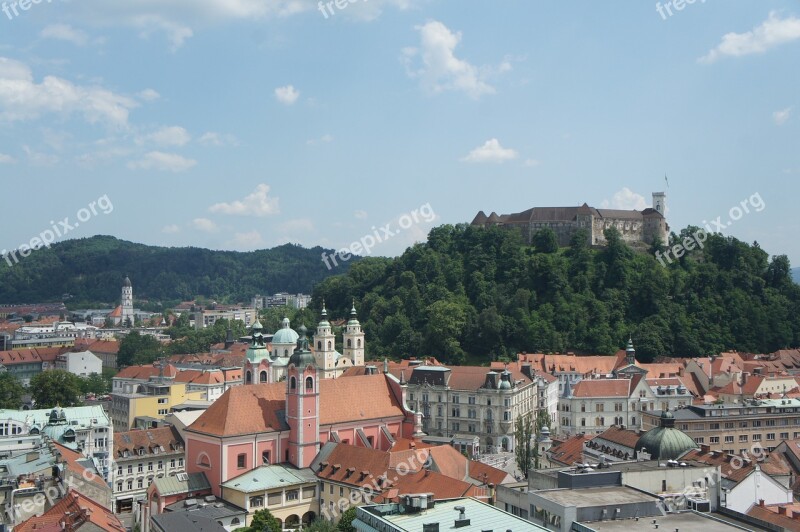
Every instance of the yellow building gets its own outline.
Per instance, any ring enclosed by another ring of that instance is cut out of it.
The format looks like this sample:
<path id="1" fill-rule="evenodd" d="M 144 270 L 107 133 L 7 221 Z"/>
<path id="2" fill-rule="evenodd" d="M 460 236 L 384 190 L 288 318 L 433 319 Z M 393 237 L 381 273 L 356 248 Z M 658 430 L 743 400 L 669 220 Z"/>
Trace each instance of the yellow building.
<path id="1" fill-rule="evenodd" d="M 137 417 L 145 422 L 164 419 L 174 406 L 182 404 L 189 400 L 205 400 L 205 391 L 187 391 L 187 383 L 161 382 L 156 381 L 138 385 L 136 393 L 112 393 L 111 416 L 114 431 L 128 431 L 135 427 Z"/>
<path id="2" fill-rule="evenodd" d="M 300 523 L 307 525 L 316 519 L 319 514 L 319 507 L 317 493 L 317 480 L 311 469 L 298 469 L 286 464 L 276 464 L 261 466 L 223 483 L 221 495 L 224 500 L 247 510 L 247 526 L 251 524 L 253 514 L 259 510 L 268 509 L 273 516 L 280 520 L 282 526 L 286 528 L 298 527 Z"/>

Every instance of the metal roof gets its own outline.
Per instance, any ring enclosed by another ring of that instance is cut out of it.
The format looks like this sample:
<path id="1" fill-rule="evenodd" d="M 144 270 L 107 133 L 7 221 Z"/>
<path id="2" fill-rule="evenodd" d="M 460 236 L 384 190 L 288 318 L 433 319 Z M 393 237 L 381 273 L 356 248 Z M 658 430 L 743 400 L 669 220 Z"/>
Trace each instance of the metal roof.
<path id="1" fill-rule="evenodd" d="M 298 469 L 282 464 L 261 466 L 223 483 L 221 487 L 247 493 L 318 482 L 311 469 Z"/>
<path id="2" fill-rule="evenodd" d="M 179 474 L 172 476 L 167 476 L 154 479 L 153 483 L 156 489 L 161 496 L 171 495 L 203 490 L 212 488 L 204 473 L 198 472 L 194 473 Z"/>

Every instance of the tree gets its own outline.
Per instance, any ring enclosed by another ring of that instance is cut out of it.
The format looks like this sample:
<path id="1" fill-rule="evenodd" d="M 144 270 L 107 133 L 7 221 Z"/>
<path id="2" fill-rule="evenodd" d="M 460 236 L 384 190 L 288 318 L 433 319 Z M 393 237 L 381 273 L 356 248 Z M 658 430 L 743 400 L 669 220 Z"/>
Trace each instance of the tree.
<path id="1" fill-rule="evenodd" d="M 335 525 L 331 522 L 321 518 L 314 521 L 308 525 L 302 528 L 303 531 L 314 532 L 336 532 L 340 529 Z"/>
<path id="2" fill-rule="evenodd" d="M 532 415 L 529 413 L 518 416 L 515 422 L 515 438 L 516 444 L 515 453 L 516 463 L 517 467 L 526 478 L 531 467 L 534 456 L 534 453 L 537 449 L 534 441 L 534 448 L 531 447 L 532 439 L 534 435 Z"/>
<path id="3" fill-rule="evenodd" d="M 5 409 L 20 409 L 22 402 L 22 397 L 25 391 L 22 385 L 16 377 L 12 373 L 4 372 L 0 374 L 0 408 Z"/>
<path id="4" fill-rule="evenodd" d="M 77 406 L 81 404 L 80 398 L 81 392 L 81 378 L 64 370 L 53 369 L 41 372 L 31 379 L 29 388 L 31 392 L 37 408 L 52 408 L 56 406 Z"/>
<path id="5" fill-rule="evenodd" d="M 153 336 L 147 335 L 141 335 L 138 331 L 133 331 L 127 335 L 122 339 L 117 356 L 117 364 L 119 368 L 136 364 L 146 364 L 151 363 L 159 357 L 161 350 L 161 344 Z"/>
<path id="6" fill-rule="evenodd" d="M 109 393 L 110 389 L 107 381 L 101 374 L 93 373 L 85 378 L 80 379 L 82 394 L 88 394 L 103 395 Z"/>
<path id="7" fill-rule="evenodd" d="M 555 232 L 549 228 L 542 228 L 533 235 L 532 242 L 537 251 L 544 253 L 555 253 L 558 249 L 558 241 Z"/>
<path id="8" fill-rule="evenodd" d="M 337 525 L 337 529 L 341 532 L 356 532 L 355 528 L 352 524 L 356 517 L 356 507 L 351 507 L 343 513 Z"/>
<path id="9" fill-rule="evenodd" d="M 282 527 L 280 521 L 272 515 L 268 509 L 263 509 L 255 512 L 249 527 L 249 532 L 282 532 Z"/>

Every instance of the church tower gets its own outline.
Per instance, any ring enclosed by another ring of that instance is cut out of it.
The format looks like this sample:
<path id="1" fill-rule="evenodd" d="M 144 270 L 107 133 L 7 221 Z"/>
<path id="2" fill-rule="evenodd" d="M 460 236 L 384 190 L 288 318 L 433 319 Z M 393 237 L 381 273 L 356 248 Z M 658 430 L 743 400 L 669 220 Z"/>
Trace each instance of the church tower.
<path id="1" fill-rule="evenodd" d="M 355 306 L 353 302 L 348 322 L 347 322 L 343 336 L 343 355 L 351 361 L 353 366 L 364 366 L 365 335 L 358 320 Z"/>
<path id="2" fill-rule="evenodd" d="M 635 351 L 631 338 L 630 337 L 626 349 L 626 364 L 631 366 L 636 364 Z"/>
<path id="3" fill-rule="evenodd" d="M 319 450 L 319 381 L 320 376 L 316 365 L 314 355 L 309 348 L 309 342 L 306 336 L 307 330 L 305 326 L 301 326 L 298 330 L 300 334 L 295 350 L 290 358 L 287 374 L 286 412 L 287 422 L 290 428 L 288 447 L 288 462 L 299 468 L 308 468 Z"/>
<path id="4" fill-rule="evenodd" d="M 335 343 L 335 337 L 332 331 L 331 325 L 328 320 L 324 300 L 321 315 L 321 320 L 318 324 L 316 334 L 314 335 L 315 345 L 315 353 L 316 365 L 324 371 L 324 378 L 330 378 L 329 372 L 335 369 L 336 358 Z"/>
<path id="5" fill-rule="evenodd" d="M 123 284 L 121 296 L 121 320 L 120 325 L 124 327 L 133 327 L 135 319 L 133 308 L 133 304 L 132 283 L 127 275 Z"/>

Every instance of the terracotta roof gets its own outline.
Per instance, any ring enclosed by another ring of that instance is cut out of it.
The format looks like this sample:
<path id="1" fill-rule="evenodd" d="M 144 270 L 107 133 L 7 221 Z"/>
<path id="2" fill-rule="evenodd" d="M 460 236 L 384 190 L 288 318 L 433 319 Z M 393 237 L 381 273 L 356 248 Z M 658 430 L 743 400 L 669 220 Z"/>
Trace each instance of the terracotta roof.
<path id="1" fill-rule="evenodd" d="M 684 367 L 684 363 L 653 363 L 649 364 L 642 364 L 638 365 L 643 369 L 648 370 L 647 378 L 661 378 L 677 376 Z"/>
<path id="2" fill-rule="evenodd" d="M 796 512 L 800 516 L 800 506 L 798 503 L 788 504 L 768 505 L 762 506 L 755 504 L 745 513 L 749 516 L 778 526 L 785 530 L 800 530 L 800 521 L 792 516 Z M 785 514 L 781 515 L 779 508 L 784 508 Z"/>
<path id="3" fill-rule="evenodd" d="M 75 339 L 75 348 L 72 350 L 87 350 L 94 353 L 111 354 L 117 354 L 119 350 L 119 342 L 115 340 L 104 340 L 82 339 Z"/>
<path id="4" fill-rule="evenodd" d="M 518 361 L 531 362 L 537 371 L 553 374 L 558 373 L 601 374 L 610 374 L 621 363 L 619 353 L 612 356 L 603 355 L 577 356 L 573 354 L 557 354 L 553 355 L 539 354 L 518 354 Z M 622 363 L 625 359 L 623 350 L 622 351 Z"/>
<path id="5" fill-rule="evenodd" d="M 61 454 L 61 458 L 66 467 L 76 475 L 103 488 L 104 490 L 108 490 L 109 488 L 100 475 L 93 469 L 88 469 L 78 462 L 89 460 L 81 454 L 73 450 L 54 441 L 50 441 L 57 451 Z"/>
<path id="6" fill-rule="evenodd" d="M 585 443 L 593 439 L 583 434 L 579 434 L 560 442 L 556 440 L 548 453 L 550 460 L 558 462 L 565 465 L 570 466 L 576 463 L 582 463 Z"/>
<path id="7" fill-rule="evenodd" d="M 175 377 L 175 382 L 182 382 L 194 384 L 212 385 L 217 384 L 221 385 L 225 383 L 225 374 L 219 370 L 181 370 L 183 371 L 178 371 Z"/>
<path id="8" fill-rule="evenodd" d="M 135 430 L 123 432 L 115 432 L 113 437 L 114 441 L 113 448 L 117 458 L 123 458 L 125 450 L 129 452 L 130 456 L 138 455 L 140 448 L 145 450 L 146 455 L 150 455 L 175 452 L 181 449 L 183 443 L 180 435 L 175 427 L 169 426 L 144 430 Z M 155 454 L 155 449 L 160 447 L 159 452 Z"/>
<path id="9" fill-rule="evenodd" d="M 122 306 L 120 305 L 115 308 L 107 317 L 110 318 L 121 318 L 122 314 Z"/>
<path id="10" fill-rule="evenodd" d="M 601 440 L 603 440 L 634 449 L 641 435 L 634 431 L 613 426 L 608 429 L 594 438 L 593 442 L 597 443 Z"/>
<path id="11" fill-rule="evenodd" d="M 157 377 L 159 374 L 159 368 L 152 365 L 139 365 L 135 366 L 130 366 L 123 369 L 116 374 L 114 378 L 148 381 L 152 377 Z M 164 376 L 170 378 L 175 377 L 177 373 L 177 369 L 171 364 L 167 364 L 164 368 Z"/>
<path id="12" fill-rule="evenodd" d="M 116 516 L 96 502 L 73 490 L 69 490 L 65 497 L 40 516 L 31 518 L 14 527 L 14 531 L 25 532 L 41 532 L 46 530 L 63 531 L 71 532 L 79 529 L 88 521 L 100 529 L 107 531 L 117 531 L 124 532 L 126 529 Z M 63 527 L 59 524 L 63 522 L 67 525 Z"/>
<path id="13" fill-rule="evenodd" d="M 286 430 L 283 413 L 285 409 L 286 382 L 237 386 L 230 388 L 218 399 L 190 426 L 188 430 L 219 436 L 227 436 Z M 320 407 L 320 426 L 371 419 L 398 417 L 405 417 L 404 410 L 393 393 L 384 375 L 377 374 L 355 378 L 319 379 Z M 354 398 L 361 399 L 354 403 Z"/>
<path id="14" fill-rule="evenodd" d="M 4 351 L 0 351 L 0 364 L 6 366 L 18 364 L 25 364 L 47 362 L 54 362 L 56 358 L 61 352 L 63 348 L 55 347 L 49 348 L 38 348 L 14 350 Z"/>
<path id="15" fill-rule="evenodd" d="M 714 466 L 719 465 L 723 477 L 736 483 L 741 482 L 752 472 L 755 467 L 755 463 L 752 458 L 744 459 L 739 456 L 717 451 L 708 451 L 694 449 L 681 456 L 681 460 L 693 460 Z M 772 476 L 789 475 L 791 471 L 785 461 L 769 455 L 764 460 L 758 463 L 764 473 Z"/>
<path id="16" fill-rule="evenodd" d="M 604 397 L 629 397 L 631 390 L 632 379 L 584 379 L 575 384 L 572 390 L 573 397 L 599 398 Z"/>

